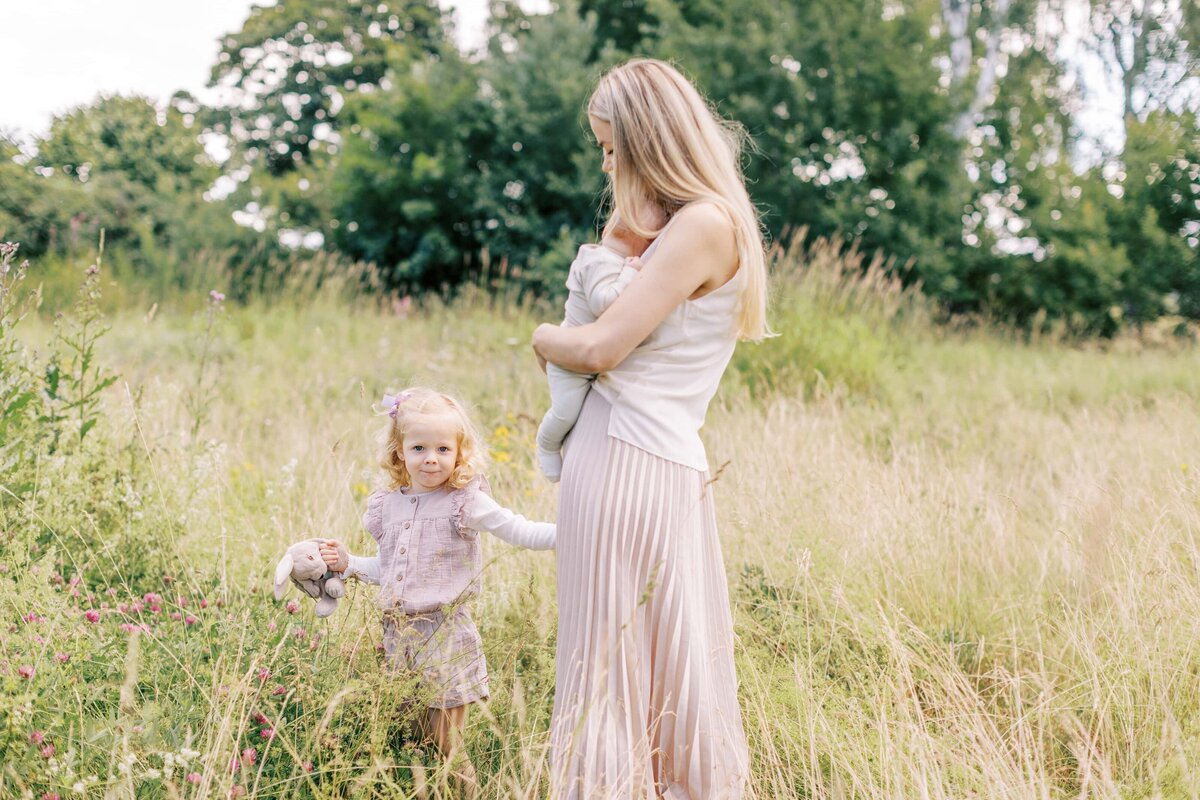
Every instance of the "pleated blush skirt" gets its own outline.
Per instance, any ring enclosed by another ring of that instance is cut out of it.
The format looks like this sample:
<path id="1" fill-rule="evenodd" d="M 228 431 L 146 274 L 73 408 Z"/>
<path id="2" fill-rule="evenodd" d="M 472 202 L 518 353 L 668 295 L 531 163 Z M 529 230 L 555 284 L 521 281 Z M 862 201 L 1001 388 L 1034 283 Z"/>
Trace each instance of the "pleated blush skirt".
<path id="1" fill-rule="evenodd" d="M 593 389 L 588 396 L 579 420 L 565 443 L 556 546 L 559 619 L 554 710 L 551 727 L 552 796 L 557 799 L 638 798 L 724 800 L 742 797 L 748 774 L 747 748 L 737 699 L 731 611 L 708 474 L 659 457 L 607 435 L 610 404 Z"/>

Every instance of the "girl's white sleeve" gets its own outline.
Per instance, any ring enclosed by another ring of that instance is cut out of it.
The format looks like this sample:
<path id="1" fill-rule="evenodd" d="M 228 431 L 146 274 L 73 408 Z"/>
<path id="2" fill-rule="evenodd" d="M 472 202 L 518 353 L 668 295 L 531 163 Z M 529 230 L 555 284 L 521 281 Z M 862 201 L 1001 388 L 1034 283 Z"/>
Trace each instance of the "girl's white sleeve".
<path id="1" fill-rule="evenodd" d="M 354 577 L 366 583 L 378 585 L 381 583 L 380 575 L 381 569 L 379 556 L 364 557 L 351 554 L 348 556 L 349 566 L 342 574 L 343 578 Z"/>
<path id="2" fill-rule="evenodd" d="M 507 542 L 522 547 L 535 550 L 549 550 L 555 547 L 556 527 L 554 523 L 530 521 L 523 516 L 499 505 L 489 496 L 480 492 L 467 510 L 463 522 L 464 526 L 473 530 L 488 531 Z"/>

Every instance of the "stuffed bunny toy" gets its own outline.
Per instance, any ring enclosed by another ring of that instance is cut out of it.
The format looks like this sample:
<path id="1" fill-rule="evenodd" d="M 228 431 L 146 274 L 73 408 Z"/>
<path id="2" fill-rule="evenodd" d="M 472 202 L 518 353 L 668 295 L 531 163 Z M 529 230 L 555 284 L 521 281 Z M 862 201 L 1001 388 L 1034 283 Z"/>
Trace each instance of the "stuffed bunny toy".
<path id="1" fill-rule="evenodd" d="M 274 590 L 277 601 L 283 597 L 289 579 L 307 595 L 316 599 L 316 615 L 321 618 L 332 614 L 337 605 L 337 599 L 345 595 L 344 581 L 334 573 L 329 571 L 319 552 L 320 539 L 311 539 L 292 544 L 276 567 L 274 577 Z"/>

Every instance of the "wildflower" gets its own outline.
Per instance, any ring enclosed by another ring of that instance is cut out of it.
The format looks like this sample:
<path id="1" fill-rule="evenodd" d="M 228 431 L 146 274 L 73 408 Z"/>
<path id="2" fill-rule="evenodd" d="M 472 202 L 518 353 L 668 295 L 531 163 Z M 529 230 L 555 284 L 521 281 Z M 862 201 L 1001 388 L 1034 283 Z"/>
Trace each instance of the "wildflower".
<path id="1" fill-rule="evenodd" d="M 288 614 L 295 614 L 299 609 L 299 604 L 294 600 L 289 600 L 285 605 L 285 609 Z"/>
<path id="2" fill-rule="evenodd" d="M 257 757 L 257 750 L 251 746 L 243 750 L 241 756 L 243 762 L 249 765 L 256 763 Z"/>
<path id="3" fill-rule="evenodd" d="M 30 735 L 30 741 L 35 744 L 39 745 L 43 743 L 45 738 L 45 734 L 41 731 L 35 729 Z"/>
<path id="4" fill-rule="evenodd" d="M 95 624 L 95 623 L 99 622 L 100 616 L 97 611 L 93 609 L 89 609 L 85 614 L 85 617 L 89 623 Z"/>
<path id="5" fill-rule="evenodd" d="M 311 761 L 306 760 L 301 765 L 304 771 L 310 773 L 313 771 L 313 765 Z"/>
<path id="6" fill-rule="evenodd" d="M 201 781 L 201 777 L 199 773 L 193 772 L 189 772 L 186 777 L 186 781 L 194 785 L 198 785 Z"/>
<path id="7" fill-rule="evenodd" d="M 239 785 L 234 785 L 229 792 L 229 796 L 232 798 L 240 797 L 246 793 L 245 788 Z"/>
<path id="8" fill-rule="evenodd" d="M 293 634 L 297 640 L 304 640 L 307 636 L 307 631 L 301 627 L 297 627 L 293 629 Z"/>
<path id="9" fill-rule="evenodd" d="M 95 263 L 86 268 L 85 274 L 90 277 L 91 276 L 97 275 L 100 269 L 99 265 Z"/>
<path id="10" fill-rule="evenodd" d="M 0 243 L 0 257 L 9 257 L 15 254 L 19 248 L 19 243 L 5 241 L 7 242 Z"/>
<path id="11" fill-rule="evenodd" d="M 23 618 L 25 622 L 34 623 L 44 623 L 46 619 L 37 614 L 32 612 L 28 612 Z"/>
<path id="12" fill-rule="evenodd" d="M 61 800 L 60 795 L 56 793 L 48 792 L 44 792 L 42 796 L 42 800 Z"/>
<path id="13" fill-rule="evenodd" d="M 269 723 L 268 718 L 260 711 L 255 711 L 252 717 L 257 724 L 261 724 L 265 725 Z"/>
<path id="14" fill-rule="evenodd" d="M 286 694 L 287 690 L 285 686 L 281 684 L 277 684 L 273 689 L 271 693 L 274 696 L 280 696 Z"/>
<path id="15" fill-rule="evenodd" d="M 221 305 L 226 299 L 224 294 L 214 289 L 209 292 L 209 298 L 211 303 L 216 306 Z"/>
<path id="16" fill-rule="evenodd" d="M 260 736 L 264 739 L 268 741 L 272 740 L 275 735 L 275 731 L 273 727 L 268 727 L 260 730 Z"/>
<path id="17" fill-rule="evenodd" d="M 55 754 L 55 749 L 53 744 L 45 744 L 39 751 L 40 756 L 45 759 L 51 759 Z"/>
<path id="18" fill-rule="evenodd" d="M 63 652 L 57 652 L 55 656 L 59 663 L 64 664 L 68 662 L 71 657 L 69 653 Z"/>
<path id="19" fill-rule="evenodd" d="M 22 679 L 30 680 L 34 675 L 35 671 L 33 666 L 29 665 L 21 665 L 18 669 L 18 673 Z"/>
<path id="20" fill-rule="evenodd" d="M 196 617 L 189 614 L 184 620 L 185 624 L 189 626 L 194 625 L 198 621 Z"/>
<path id="21" fill-rule="evenodd" d="M 208 606 L 208 602 L 206 598 L 201 598 L 199 602 L 200 609 L 206 609 Z"/>
<path id="22" fill-rule="evenodd" d="M 174 621 L 181 621 L 182 615 L 178 612 L 171 612 L 169 616 Z"/>
<path id="23" fill-rule="evenodd" d="M 269 632 L 273 632 L 277 629 L 277 625 L 274 621 L 270 621 L 267 626 Z"/>
<path id="24" fill-rule="evenodd" d="M 257 676 L 260 682 L 264 682 L 270 677 L 271 673 L 269 669 L 265 667 L 263 667 L 258 670 Z"/>

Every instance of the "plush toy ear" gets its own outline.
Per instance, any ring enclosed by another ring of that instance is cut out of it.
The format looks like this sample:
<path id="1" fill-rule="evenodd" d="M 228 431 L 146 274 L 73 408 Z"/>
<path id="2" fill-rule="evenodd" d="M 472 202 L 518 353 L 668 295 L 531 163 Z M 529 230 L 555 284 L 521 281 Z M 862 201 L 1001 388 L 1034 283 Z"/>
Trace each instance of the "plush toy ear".
<path id="1" fill-rule="evenodd" d="M 285 554 L 277 565 L 274 575 L 274 593 L 276 600 L 280 600 L 286 590 L 287 584 L 290 578 L 294 563 L 290 552 Z"/>

